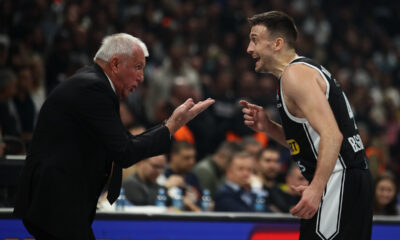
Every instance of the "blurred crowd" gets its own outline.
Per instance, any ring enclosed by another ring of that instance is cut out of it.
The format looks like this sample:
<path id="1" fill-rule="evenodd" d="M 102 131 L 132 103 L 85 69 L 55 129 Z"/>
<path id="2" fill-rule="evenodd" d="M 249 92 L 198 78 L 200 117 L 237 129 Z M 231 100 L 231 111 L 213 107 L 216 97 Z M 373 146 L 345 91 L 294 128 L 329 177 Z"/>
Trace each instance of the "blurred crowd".
<path id="1" fill-rule="evenodd" d="M 196 101 L 209 97 L 216 99 L 215 104 L 177 132 L 173 138 L 178 142 L 186 142 L 196 154 L 190 157 L 196 174 L 183 174 L 194 188 L 187 190 L 191 199 L 186 201 L 186 209 L 199 210 L 199 200 L 204 189 L 210 190 L 213 200 L 221 199 L 214 207 L 223 211 L 226 205 L 220 195 L 215 195 L 221 185 L 226 192 L 236 193 L 235 189 L 254 189 L 266 199 L 276 190 L 290 195 L 291 190 L 285 183 L 292 170 L 288 151 L 281 148 L 265 134 L 255 133 L 244 126 L 238 100 L 245 99 L 263 106 L 271 118 L 279 122 L 279 117 L 275 109 L 277 80 L 271 75 L 254 73 L 254 61 L 246 52 L 249 30 L 247 18 L 257 13 L 272 10 L 282 10 L 293 17 L 300 32 L 296 48 L 301 55 L 312 58 L 327 68 L 340 83 L 352 106 L 370 163 L 371 171 L 378 184 L 380 179 L 389 180 L 394 187 L 392 196 L 397 196 L 399 182 L 393 177 L 400 174 L 400 73 L 398 65 L 400 60 L 400 32 L 396 30 L 400 19 L 400 3 L 395 0 L 372 1 L 273 0 L 268 1 L 256 0 L 251 1 L 231 0 L 97 0 L 1 0 L 0 8 L 0 157 L 6 154 L 24 154 L 29 146 L 38 113 L 45 99 L 60 82 L 64 81 L 82 66 L 92 63 L 92 59 L 104 36 L 117 32 L 125 32 L 140 38 L 147 44 L 150 53 L 145 71 L 145 81 L 120 107 L 122 122 L 134 135 L 168 118 L 174 108 L 190 97 Z M 165 176 L 162 186 L 185 186 L 181 178 L 170 178 L 181 172 L 181 167 L 174 167 L 174 152 L 177 148 L 170 155 L 151 160 L 147 160 L 126 172 L 127 176 L 136 176 L 138 182 L 144 178 L 138 169 L 146 169 L 147 162 Z M 258 173 L 254 169 L 262 171 L 258 165 L 264 150 L 270 148 L 279 154 L 278 172 L 272 185 L 263 180 L 264 173 Z M 237 162 L 245 165 L 239 169 L 251 169 L 250 180 L 243 184 L 229 171 Z M 203 168 L 215 169 L 215 180 L 201 179 Z M 271 205 L 267 211 L 287 211 L 286 206 Z M 237 151 L 237 156 L 218 163 L 219 156 L 224 155 L 234 156 Z M 241 150 L 228 144 L 239 143 Z M 157 194 L 158 184 L 153 189 L 153 196 Z M 251 194 L 240 199 L 252 199 Z M 160 181 L 159 175 L 150 177 Z"/>

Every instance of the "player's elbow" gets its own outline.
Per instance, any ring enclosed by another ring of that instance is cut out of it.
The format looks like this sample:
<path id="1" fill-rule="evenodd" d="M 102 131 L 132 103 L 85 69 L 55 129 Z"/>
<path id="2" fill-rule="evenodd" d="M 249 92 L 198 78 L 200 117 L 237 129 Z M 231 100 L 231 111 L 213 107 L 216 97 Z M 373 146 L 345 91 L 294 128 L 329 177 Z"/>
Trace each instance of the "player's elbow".
<path id="1" fill-rule="evenodd" d="M 343 139 L 343 134 L 339 131 L 341 130 L 337 130 L 336 132 L 335 130 L 334 138 L 336 142 L 337 142 L 339 146 L 341 146 Z"/>
<path id="2" fill-rule="evenodd" d="M 332 144 L 336 146 L 341 146 L 343 140 L 343 136 L 341 132 L 338 128 L 327 128 L 321 136 L 321 137 L 325 136 L 325 139 L 329 139 L 330 144 Z"/>

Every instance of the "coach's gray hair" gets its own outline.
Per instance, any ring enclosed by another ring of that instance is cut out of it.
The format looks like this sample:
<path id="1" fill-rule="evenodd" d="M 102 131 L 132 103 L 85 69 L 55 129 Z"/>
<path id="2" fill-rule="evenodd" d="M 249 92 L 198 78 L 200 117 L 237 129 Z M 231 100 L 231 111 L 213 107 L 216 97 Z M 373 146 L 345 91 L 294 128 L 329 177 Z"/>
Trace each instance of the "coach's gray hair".
<path id="1" fill-rule="evenodd" d="M 100 59 L 107 62 L 114 56 L 117 55 L 127 54 L 131 55 L 135 48 L 139 46 L 142 50 L 145 56 L 145 57 L 149 57 L 149 53 L 146 46 L 144 42 L 137 38 L 125 33 L 118 33 L 105 37 L 102 41 L 102 43 L 93 60 Z"/>

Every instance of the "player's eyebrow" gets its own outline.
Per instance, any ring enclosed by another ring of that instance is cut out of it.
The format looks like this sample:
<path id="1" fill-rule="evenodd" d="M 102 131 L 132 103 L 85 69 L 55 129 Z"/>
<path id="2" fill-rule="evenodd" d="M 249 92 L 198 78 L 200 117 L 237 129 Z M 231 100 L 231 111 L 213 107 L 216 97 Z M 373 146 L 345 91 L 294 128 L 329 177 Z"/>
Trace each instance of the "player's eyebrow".
<path id="1" fill-rule="evenodd" d="M 256 37 L 257 35 L 258 34 L 251 32 L 253 33 L 250 33 L 249 37 L 251 38 L 252 37 Z"/>

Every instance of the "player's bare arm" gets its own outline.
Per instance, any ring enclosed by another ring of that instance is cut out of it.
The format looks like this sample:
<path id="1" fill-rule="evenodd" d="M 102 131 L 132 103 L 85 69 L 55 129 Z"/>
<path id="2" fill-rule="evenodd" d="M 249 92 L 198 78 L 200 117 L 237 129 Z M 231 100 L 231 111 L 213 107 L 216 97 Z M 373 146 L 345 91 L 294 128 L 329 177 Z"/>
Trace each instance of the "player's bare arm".
<path id="1" fill-rule="evenodd" d="M 286 141 L 285 136 L 283 129 L 281 125 L 271 120 L 265 112 L 262 107 L 254 104 L 249 103 L 246 101 L 242 100 L 239 102 L 243 107 L 242 111 L 244 114 L 244 123 L 249 127 L 255 131 L 265 132 L 270 136 L 276 141 L 282 145 L 288 148 L 289 147 Z"/>
<path id="2" fill-rule="evenodd" d="M 339 129 L 336 121 L 325 94 L 327 87 L 325 81 L 319 73 L 319 72 L 309 67 L 302 64 L 295 64 L 288 67 L 281 78 L 283 95 L 287 107 L 290 113 L 295 116 L 301 118 L 306 118 L 315 131 L 320 135 L 320 142 L 318 151 L 317 168 L 313 179 L 309 186 L 298 190 L 302 192 L 302 197 L 298 204 L 291 210 L 292 214 L 302 218 L 309 219 L 313 217 L 319 206 L 322 194 L 329 178 L 334 168 L 340 149 L 343 137 Z"/>

